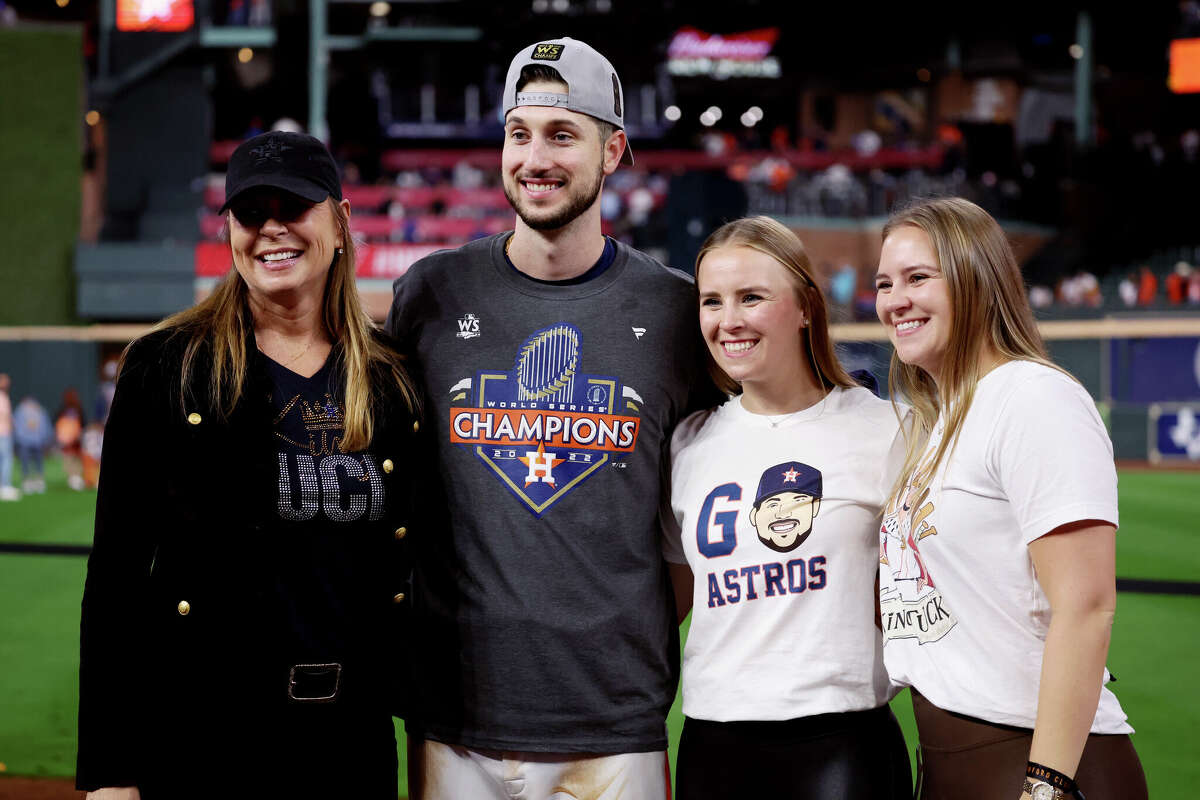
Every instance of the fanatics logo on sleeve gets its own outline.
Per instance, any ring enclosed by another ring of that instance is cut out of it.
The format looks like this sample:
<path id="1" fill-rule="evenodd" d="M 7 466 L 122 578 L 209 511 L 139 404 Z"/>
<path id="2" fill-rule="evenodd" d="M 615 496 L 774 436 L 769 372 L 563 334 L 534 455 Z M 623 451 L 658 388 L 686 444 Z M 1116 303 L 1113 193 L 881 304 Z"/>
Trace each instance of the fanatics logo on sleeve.
<path id="1" fill-rule="evenodd" d="M 619 462 L 636 447 L 640 424 L 640 396 L 615 377 L 582 373 L 582 338 L 578 329 L 564 322 L 533 332 L 519 348 L 512 370 L 479 371 L 474 378 L 464 378 L 451 388 L 450 442 L 465 446 L 537 517 L 607 464 Z"/>
<path id="2" fill-rule="evenodd" d="M 556 61 L 560 59 L 566 45 L 555 43 L 541 43 L 534 46 L 533 52 L 530 56 L 532 60 L 537 60 Z"/>

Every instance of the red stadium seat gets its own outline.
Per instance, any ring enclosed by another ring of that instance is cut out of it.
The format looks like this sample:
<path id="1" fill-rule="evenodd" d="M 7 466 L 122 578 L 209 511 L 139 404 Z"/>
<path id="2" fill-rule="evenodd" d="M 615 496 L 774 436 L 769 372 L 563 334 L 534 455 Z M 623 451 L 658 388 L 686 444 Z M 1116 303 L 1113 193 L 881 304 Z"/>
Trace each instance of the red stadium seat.
<path id="1" fill-rule="evenodd" d="M 505 229 L 507 225 L 502 218 L 488 218 L 478 219 L 434 216 L 430 215 L 421 217 L 416 220 L 416 232 L 418 240 L 424 242 L 441 241 L 461 243 Z"/>
<path id="2" fill-rule="evenodd" d="M 223 217 L 207 210 L 201 210 L 200 215 L 199 225 L 202 236 L 207 239 L 218 239 L 222 230 L 225 221 Z"/>
<path id="3" fill-rule="evenodd" d="M 222 206 L 224 202 L 224 188 L 223 181 L 219 184 L 214 182 L 210 182 L 206 185 L 204 193 L 204 203 L 206 207 L 214 212 Z"/>
<path id="4" fill-rule="evenodd" d="M 351 231 L 368 239 L 379 240 L 390 240 L 393 231 L 403 230 L 403 221 L 399 219 L 394 219 L 386 215 L 351 214 Z"/>
<path id="5" fill-rule="evenodd" d="M 448 187 L 443 191 L 443 198 L 448 210 L 453 211 L 461 209 L 477 209 L 483 211 L 508 211 L 510 207 L 503 190 L 499 188 L 459 189 Z"/>
<path id="6" fill-rule="evenodd" d="M 383 206 L 391 200 L 394 191 L 392 187 L 369 185 L 352 185 L 348 184 L 343 186 L 343 196 L 351 202 L 352 214 L 371 211 L 382 210 Z"/>
<path id="7" fill-rule="evenodd" d="M 396 188 L 392 190 L 392 197 L 409 213 L 430 209 L 439 198 L 439 190 L 435 187 L 412 187 L 410 188 Z"/>

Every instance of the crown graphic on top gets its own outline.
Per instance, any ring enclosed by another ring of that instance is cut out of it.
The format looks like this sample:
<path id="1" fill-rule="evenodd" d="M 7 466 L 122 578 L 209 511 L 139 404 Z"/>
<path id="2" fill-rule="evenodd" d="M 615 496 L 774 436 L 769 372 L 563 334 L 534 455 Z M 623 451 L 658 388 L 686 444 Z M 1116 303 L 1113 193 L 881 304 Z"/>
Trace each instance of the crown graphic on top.
<path id="1" fill-rule="evenodd" d="M 345 415 L 341 406 L 334 401 L 330 395 L 326 393 L 324 401 L 313 403 L 301 400 L 300 404 L 301 420 L 307 431 L 326 430 L 344 427 Z"/>

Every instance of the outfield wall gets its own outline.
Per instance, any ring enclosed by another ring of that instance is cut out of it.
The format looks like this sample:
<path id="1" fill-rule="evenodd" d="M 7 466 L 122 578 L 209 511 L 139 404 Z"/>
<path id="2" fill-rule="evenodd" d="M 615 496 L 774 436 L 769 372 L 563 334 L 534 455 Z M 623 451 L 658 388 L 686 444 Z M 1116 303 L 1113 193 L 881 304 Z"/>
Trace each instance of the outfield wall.
<path id="1" fill-rule="evenodd" d="M 1054 360 L 1077 377 L 1097 402 L 1110 427 L 1116 458 L 1200 465 L 1200 314 L 1178 314 L 1169 316 L 1098 319 L 1045 320 L 1038 323 Z M 0 370 L 11 374 L 15 398 L 31 392 L 51 411 L 58 406 L 63 388 L 71 384 L 79 390 L 87 410 L 93 406 L 98 388 L 100 364 L 149 327 L 141 324 L 57 328 L 40 326 L 0 328 Z M 840 359 L 848 369 L 870 369 L 885 390 L 891 349 L 882 326 L 875 323 L 832 325 Z"/>

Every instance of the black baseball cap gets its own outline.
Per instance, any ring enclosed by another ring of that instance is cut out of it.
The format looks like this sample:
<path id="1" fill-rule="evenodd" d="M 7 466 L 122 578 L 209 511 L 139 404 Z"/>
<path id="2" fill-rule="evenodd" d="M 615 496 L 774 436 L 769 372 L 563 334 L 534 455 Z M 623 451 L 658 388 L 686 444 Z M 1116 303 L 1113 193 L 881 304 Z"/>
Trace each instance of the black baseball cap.
<path id="1" fill-rule="evenodd" d="M 340 201 L 343 195 L 337 167 L 328 149 L 320 140 L 307 134 L 295 132 L 273 131 L 250 138 L 237 147 L 229 160 L 225 184 L 225 201 L 219 212 L 223 214 L 241 193 L 257 187 L 273 187 L 289 192 L 315 204 L 330 196 Z"/>

